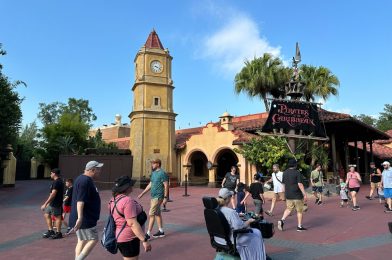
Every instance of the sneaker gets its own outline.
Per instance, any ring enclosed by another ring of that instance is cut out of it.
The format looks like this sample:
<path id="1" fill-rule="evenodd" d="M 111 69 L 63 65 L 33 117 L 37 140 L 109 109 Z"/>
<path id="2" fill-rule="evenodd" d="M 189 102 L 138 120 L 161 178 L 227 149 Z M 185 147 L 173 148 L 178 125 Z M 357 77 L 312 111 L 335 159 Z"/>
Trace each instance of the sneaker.
<path id="1" fill-rule="evenodd" d="M 145 236 L 145 237 L 147 240 L 151 240 L 151 236 L 150 235 L 146 233 Z"/>
<path id="2" fill-rule="evenodd" d="M 55 234 L 56 233 L 52 230 L 48 230 L 47 232 L 43 233 L 43 238 L 48 238 Z"/>
<path id="3" fill-rule="evenodd" d="M 319 200 L 317 204 L 317 205 L 321 205 L 323 202 Z"/>
<path id="4" fill-rule="evenodd" d="M 70 232 L 72 228 L 71 227 L 67 227 L 67 233 L 69 233 Z"/>
<path id="5" fill-rule="evenodd" d="M 267 211 L 265 212 L 268 216 L 272 217 L 273 215 L 271 211 Z"/>
<path id="6" fill-rule="evenodd" d="M 278 223 L 278 228 L 281 232 L 282 230 L 283 232 L 284 222 L 283 220 L 279 220 Z"/>
<path id="7" fill-rule="evenodd" d="M 50 237 L 53 239 L 59 239 L 63 238 L 62 233 L 61 232 L 57 232 Z"/>
<path id="8" fill-rule="evenodd" d="M 373 199 L 369 196 L 367 196 L 365 197 L 369 200 L 371 200 Z"/>
<path id="9" fill-rule="evenodd" d="M 356 211 L 360 209 L 360 207 L 359 206 L 355 206 L 351 209 L 354 211 Z"/>
<path id="10" fill-rule="evenodd" d="M 387 213 L 392 213 L 392 209 L 388 209 L 383 212 Z"/>
<path id="11" fill-rule="evenodd" d="M 305 228 L 301 226 L 302 227 L 297 227 L 297 231 L 300 232 L 305 231 L 308 229 L 306 228 Z"/>
<path id="12" fill-rule="evenodd" d="M 318 197 L 315 201 L 315 204 L 318 204 L 319 200 L 319 199 Z"/>
<path id="13" fill-rule="evenodd" d="M 153 238 L 158 238 L 165 237 L 165 236 L 164 232 L 159 231 L 151 236 L 155 237 Z"/>

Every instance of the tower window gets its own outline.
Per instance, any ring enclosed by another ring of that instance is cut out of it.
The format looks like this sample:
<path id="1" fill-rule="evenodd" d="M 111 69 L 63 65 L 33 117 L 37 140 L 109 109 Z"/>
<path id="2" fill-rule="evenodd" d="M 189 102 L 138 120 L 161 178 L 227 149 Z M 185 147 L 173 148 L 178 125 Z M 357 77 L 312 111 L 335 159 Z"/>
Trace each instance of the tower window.
<path id="1" fill-rule="evenodd" d="M 156 96 L 155 97 L 154 95 L 153 100 L 152 106 L 158 108 L 161 106 L 160 100 L 161 102 L 160 97 Z"/>
<path id="2" fill-rule="evenodd" d="M 159 105 L 159 98 L 155 97 L 157 98 L 154 98 L 154 105 L 157 106 Z"/>

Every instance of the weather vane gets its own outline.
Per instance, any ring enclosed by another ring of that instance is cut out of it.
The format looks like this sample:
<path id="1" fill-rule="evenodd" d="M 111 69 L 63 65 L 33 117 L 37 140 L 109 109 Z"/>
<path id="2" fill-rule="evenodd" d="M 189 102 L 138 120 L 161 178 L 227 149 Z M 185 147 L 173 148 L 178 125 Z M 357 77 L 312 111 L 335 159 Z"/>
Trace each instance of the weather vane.
<path id="1" fill-rule="evenodd" d="M 296 44 L 296 50 L 295 57 L 293 57 L 293 66 L 292 64 L 293 70 L 293 75 L 291 79 L 287 84 L 286 82 L 285 88 L 287 96 L 291 96 L 290 97 L 295 100 L 299 100 L 303 95 L 303 92 L 305 87 L 305 83 L 300 81 L 300 75 L 298 65 L 301 61 L 301 55 L 298 42 Z"/>

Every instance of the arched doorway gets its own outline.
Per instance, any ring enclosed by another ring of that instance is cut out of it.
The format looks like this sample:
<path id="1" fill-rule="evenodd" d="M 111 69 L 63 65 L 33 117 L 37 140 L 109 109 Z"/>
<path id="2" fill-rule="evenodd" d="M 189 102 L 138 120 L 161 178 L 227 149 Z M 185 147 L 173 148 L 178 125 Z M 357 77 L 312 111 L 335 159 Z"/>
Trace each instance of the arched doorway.
<path id="1" fill-rule="evenodd" d="M 191 154 L 189 158 L 189 162 L 191 166 L 189 178 L 189 180 L 192 185 L 206 185 L 208 182 L 208 173 L 207 164 L 208 160 L 206 155 L 202 152 L 200 151 L 196 151 Z"/>
<path id="2" fill-rule="evenodd" d="M 232 166 L 236 166 L 238 163 L 238 158 L 236 154 L 230 149 L 227 148 L 220 151 L 219 152 L 216 156 L 215 163 L 217 165 L 216 176 L 216 180 L 219 184 L 222 181 L 225 176 L 228 171 L 229 173 Z"/>
<path id="3" fill-rule="evenodd" d="M 44 179 L 44 173 L 45 169 L 44 165 L 40 164 L 37 169 L 37 179 Z"/>

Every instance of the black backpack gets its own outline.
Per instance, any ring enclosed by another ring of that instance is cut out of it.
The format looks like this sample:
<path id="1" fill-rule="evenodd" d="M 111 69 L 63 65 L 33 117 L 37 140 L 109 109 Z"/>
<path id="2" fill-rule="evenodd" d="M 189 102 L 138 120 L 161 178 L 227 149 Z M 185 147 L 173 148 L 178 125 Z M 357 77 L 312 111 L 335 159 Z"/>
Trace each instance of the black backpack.
<path id="1" fill-rule="evenodd" d="M 117 239 L 125 227 L 127 223 L 125 220 L 125 222 L 117 236 L 115 235 L 116 231 L 116 225 L 115 221 L 113 217 L 113 212 L 115 208 L 122 218 L 124 215 L 119 213 L 119 212 L 116 207 L 117 202 L 123 198 L 126 196 L 124 196 L 120 198 L 116 201 L 114 198 L 114 206 L 112 210 L 110 211 L 109 209 L 109 216 L 104 229 L 101 241 L 102 246 L 109 252 L 113 254 L 116 254 L 118 250 L 117 243 Z"/>

